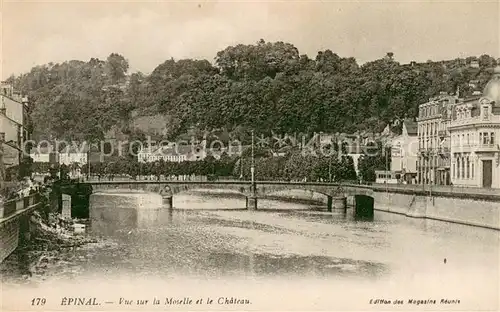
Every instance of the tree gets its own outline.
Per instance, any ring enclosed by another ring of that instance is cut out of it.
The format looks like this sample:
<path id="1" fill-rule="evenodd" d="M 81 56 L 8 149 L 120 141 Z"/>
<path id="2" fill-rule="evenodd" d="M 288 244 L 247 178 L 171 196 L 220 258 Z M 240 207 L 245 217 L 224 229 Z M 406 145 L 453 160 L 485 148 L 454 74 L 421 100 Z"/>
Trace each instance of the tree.
<path id="1" fill-rule="evenodd" d="M 21 161 L 19 165 L 18 176 L 21 179 L 25 177 L 31 177 L 31 176 L 33 172 L 33 160 L 32 158 L 28 156 L 24 156 Z"/>
<path id="2" fill-rule="evenodd" d="M 109 82 L 112 84 L 114 84 L 125 81 L 124 80 L 129 67 L 128 61 L 121 55 L 116 53 L 111 53 L 108 57 L 106 62 L 105 69 L 108 76 Z"/>
<path id="3" fill-rule="evenodd" d="M 367 153 L 360 158 L 358 162 L 358 168 L 360 173 L 360 177 L 363 181 L 368 182 L 375 182 L 376 178 L 375 171 L 380 170 L 386 170 L 390 168 L 390 157 L 387 156 L 390 155 L 390 150 L 385 147 L 382 142 L 378 141 L 378 142 L 369 143 L 368 146 L 372 148 L 369 154 Z"/>
<path id="4" fill-rule="evenodd" d="M 354 58 L 341 56 L 331 50 L 318 51 L 314 60 L 303 54 L 291 43 L 260 40 L 254 44 L 238 44 L 224 48 L 216 54 L 214 66 L 207 60 L 169 59 L 158 65 L 150 75 L 132 72 L 127 85 L 128 63 L 124 56 L 113 53 L 105 61 L 93 58 L 88 61 L 72 61 L 35 66 L 27 73 L 9 79 L 22 94 L 28 95 L 30 102 L 28 109 L 28 128 L 32 128 L 35 140 L 54 138 L 80 141 L 85 140 L 100 141 L 111 128 L 132 128 L 133 116 L 162 114 L 168 117 L 167 134 L 169 139 L 174 140 L 190 131 L 210 134 L 215 130 L 246 145 L 250 143 L 250 129 L 259 129 L 260 133 L 268 136 L 273 132 L 292 136 L 298 133 L 329 132 L 381 131 L 386 125 L 397 119 L 417 117 L 418 105 L 443 91 L 455 93 L 459 87 L 464 97 L 475 90 L 469 87 L 470 80 L 477 80 L 477 89 L 481 90 L 491 77 L 491 67 L 496 66 L 496 60 L 489 55 L 423 63 L 401 64 L 394 60 L 394 53 L 388 52 L 384 57 L 359 65 Z M 481 68 L 470 68 L 468 64 L 472 60 L 478 60 Z"/>

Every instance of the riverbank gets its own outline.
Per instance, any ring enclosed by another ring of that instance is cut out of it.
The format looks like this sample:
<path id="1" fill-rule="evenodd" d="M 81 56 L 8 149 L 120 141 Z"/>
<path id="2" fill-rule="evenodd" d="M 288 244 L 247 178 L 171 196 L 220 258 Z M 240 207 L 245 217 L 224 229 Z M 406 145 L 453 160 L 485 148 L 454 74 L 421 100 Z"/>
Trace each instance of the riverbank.
<path id="1" fill-rule="evenodd" d="M 76 233 L 74 228 L 81 228 L 81 224 L 85 225 L 86 220 L 74 220 L 70 218 L 64 218 L 60 215 L 56 213 L 52 213 L 48 214 L 48 218 L 43 218 L 39 211 L 34 211 L 30 219 L 30 233 L 20 240 L 18 248 L 0 264 L 0 273 L 2 276 L 2 282 L 9 281 L 14 281 L 20 283 L 36 280 L 43 280 L 45 275 L 52 275 L 56 274 L 67 275 L 68 270 L 60 270 L 63 268 L 67 268 L 69 263 L 75 263 L 75 251 L 85 245 L 99 243 L 96 239 L 86 236 L 85 233 Z"/>
<path id="2" fill-rule="evenodd" d="M 496 230 L 500 230 L 500 206 L 497 198 L 488 191 L 483 190 L 479 190 L 477 194 L 455 193 L 445 189 L 440 192 L 436 191 L 431 195 L 426 196 L 422 195 L 416 195 L 409 191 L 403 189 L 398 192 L 386 192 L 376 191 L 373 195 L 375 201 L 374 210 L 403 215 L 409 218 L 419 218 L 459 224 Z M 265 197 L 267 199 L 274 199 L 282 201 L 290 201 L 307 204 L 325 205 L 326 209 L 326 196 L 306 190 L 284 190 Z M 352 207 L 354 203 L 352 196 L 348 196 L 347 201 L 348 206 Z"/>

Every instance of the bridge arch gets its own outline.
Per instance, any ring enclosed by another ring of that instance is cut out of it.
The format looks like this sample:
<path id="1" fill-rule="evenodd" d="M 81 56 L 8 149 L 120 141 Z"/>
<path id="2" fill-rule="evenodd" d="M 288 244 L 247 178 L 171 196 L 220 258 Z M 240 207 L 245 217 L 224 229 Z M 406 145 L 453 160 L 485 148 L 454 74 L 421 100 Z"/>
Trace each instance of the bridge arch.
<path id="1" fill-rule="evenodd" d="M 205 182 L 193 181 L 99 181 L 97 182 L 86 182 L 93 187 L 93 192 L 97 191 L 115 189 L 129 189 L 142 190 L 162 194 L 164 198 L 170 197 L 169 201 L 170 203 L 173 196 L 178 193 L 195 189 L 207 189 L 232 190 L 236 193 L 247 197 L 247 203 L 249 199 L 256 203 L 256 198 L 282 191 L 300 190 L 323 195 L 327 198 L 328 209 L 330 210 L 333 198 L 353 197 L 356 198 L 352 204 L 357 207 L 357 201 L 361 202 L 360 195 L 364 196 L 363 203 L 371 203 L 373 211 L 373 195 L 374 191 L 370 186 L 354 185 L 343 185 L 328 183 L 310 183 L 290 182 L 256 181 L 255 193 L 251 184 L 249 181 L 209 181 Z"/>

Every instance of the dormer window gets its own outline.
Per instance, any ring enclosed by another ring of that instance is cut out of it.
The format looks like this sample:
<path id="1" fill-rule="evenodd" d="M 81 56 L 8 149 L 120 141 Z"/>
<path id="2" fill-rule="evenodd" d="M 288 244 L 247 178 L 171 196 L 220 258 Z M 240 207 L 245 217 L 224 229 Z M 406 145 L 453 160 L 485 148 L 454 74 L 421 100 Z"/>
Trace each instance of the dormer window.
<path id="1" fill-rule="evenodd" d="M 482 119 L 485 120 L 489 120 L 489 116 L 490 114 L 489 109 L 489 105 L 483 105 L 482 108 Z"/>

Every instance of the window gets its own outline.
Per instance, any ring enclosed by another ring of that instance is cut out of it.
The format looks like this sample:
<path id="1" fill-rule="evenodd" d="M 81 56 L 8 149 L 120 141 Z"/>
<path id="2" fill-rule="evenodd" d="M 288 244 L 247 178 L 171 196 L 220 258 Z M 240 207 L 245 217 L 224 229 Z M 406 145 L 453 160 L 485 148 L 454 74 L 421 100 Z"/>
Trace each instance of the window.
<path id="1" fill-rule="evenodd" d="M 474 164 L 475 163 L 471 162 L 471 178 L 474 178 Z"/>
<path id="2" fill-rule="evenodd" d="M 455 180 L 456 177 L 456 167 L 455 162 L 453 162 L 452 167 L 452 175 Z"/>
<path id="3" fill-rule="evenodd" d="M 468 180 L 470 177 L 470 162 L 468 157 L 467 156 L 466 163 L 467 164 L 466 171 L 466 176 Z"/>
<path id="4" fill-rule="evenodd" d="M 458 180 L 460 177 L 460 159 L 461 158 L 457 157 L 456 162 L 457 162 L 457 166 L 456 177 Z"/>
<path id="5" fill-rule="evenodd" d="M 490 144 L 493 145 L 495 144 L 494 132 L 491 132 L 490 135 Z"/>
<path id="6" fill-rule="evenodd" d="M 462 163 L 461 164 L 461 178 L 464 179 L 465 177 L 465 159 L 463 156 L 461 159 Z"/>
<path id="7" fill-rule="evenodd" d="M 489 143 L 489 136 L 487 132 L 483 132 L 485 133 L 482 133 L 483 139 L 483 143 L 484 145 L 488 145 Z"/>
<path id="8" fill-rule="evenodd" d="M 488 106 L 484 106 L 482 107 L 483 115 L 483 119 L 487 120 L 489 117 L 489 111 Z"/>

